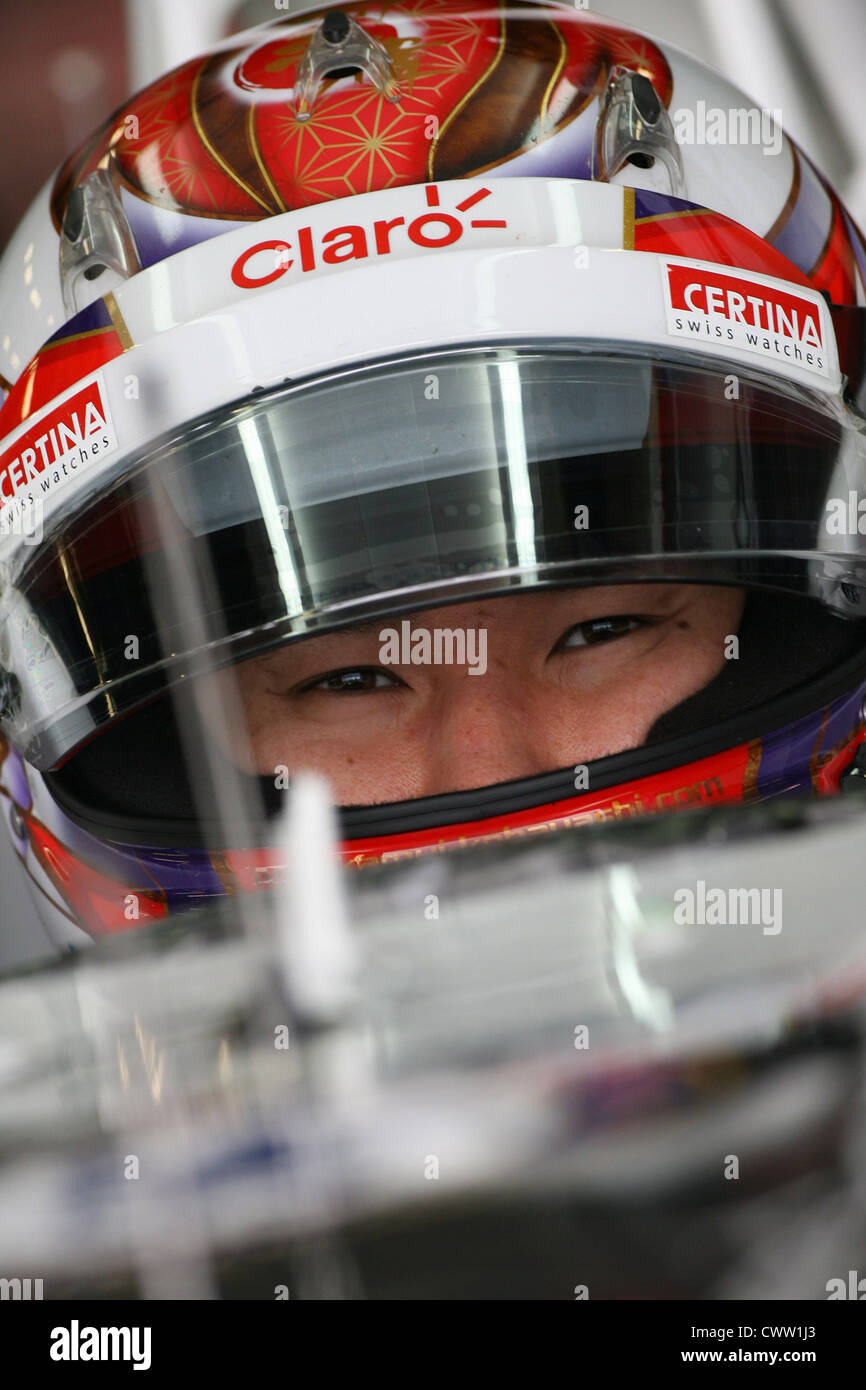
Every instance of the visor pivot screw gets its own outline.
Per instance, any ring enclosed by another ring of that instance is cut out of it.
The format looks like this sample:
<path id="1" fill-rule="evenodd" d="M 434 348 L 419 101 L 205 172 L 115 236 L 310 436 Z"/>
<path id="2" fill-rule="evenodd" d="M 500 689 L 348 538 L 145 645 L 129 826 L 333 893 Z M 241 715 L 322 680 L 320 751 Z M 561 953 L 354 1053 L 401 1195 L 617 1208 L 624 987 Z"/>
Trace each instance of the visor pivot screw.
<path id="1" fill-rule="evenodd" d="M 9 811 L 9 821 L 11 830 L 14 837 L 19 840 L 23 840 L 27 838 L 27 828 L 22 816 L 17 806 L 12 804 Z"/>

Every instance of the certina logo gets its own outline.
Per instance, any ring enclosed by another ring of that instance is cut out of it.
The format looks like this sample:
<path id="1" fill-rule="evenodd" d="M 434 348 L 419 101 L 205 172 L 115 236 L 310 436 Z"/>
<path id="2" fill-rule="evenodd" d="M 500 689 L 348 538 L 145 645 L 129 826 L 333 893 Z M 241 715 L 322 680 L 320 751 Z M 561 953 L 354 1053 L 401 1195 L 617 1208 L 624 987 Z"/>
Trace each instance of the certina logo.
<path id="1" fill-rule="evenodd" d="M 231 273 L 232 282 L 241 289 L 257 289 L 272 283 L 290 271 L 302 273 L 318 270 L 319 265 L 333 265 L 392 254 L 399 238 L 406 238 L 418 248 L 440 249 L 453 245 L 461 239 L 467 227 L 478 228 L 506 228 L 506 219 L 474 217 L 465 222 L 457 213 L 467 214 L 492 193 L 488 188 L 478 189 L 457 204 L 454 213 L 439 206 L 439 188 L 428 184 L 425 189 L 428 210 L 407 220 L 405 216 L 378 219 L 367 225 L 346 223 L 315 235 L 310 225 L 299 228 L 292 241 L 285 239 L 260 241 L 245 250 L 234 262 Z"/>
<path id="2" fill-rule="evenodd" d="M 150 1327 L 112 1327 L 80 1326 L 78 1319 L 73 1319 L 69 1326 L 55 1326 L 51 1332 L 50 1359 L 57 1361 L 132 1361 L 134 1371 L 151 1369 L 151 1337 L 152 1331 Z"/>
<path id="3" fill-rule="evenodd" d="M 79 385 L 58 402 L 53 402 L 29 420 L 26 427 L 0 455 L 0 507 L 23 511 L 38 504 L 42 498 L 76 476 L 77 472 L 92 462 L 106 457 L 118 446 L 101 380 L 98 375 Z"/>
<path id="4" fill-rule="evenodd" d="M 828 375 L 827 358 L 819 306 L 804 296 L 739 275 L 721 273 L 703 266 L 665 263 L 663 271 L 669 332 L 692 339 L 739 347 L 822 374 Z"/>

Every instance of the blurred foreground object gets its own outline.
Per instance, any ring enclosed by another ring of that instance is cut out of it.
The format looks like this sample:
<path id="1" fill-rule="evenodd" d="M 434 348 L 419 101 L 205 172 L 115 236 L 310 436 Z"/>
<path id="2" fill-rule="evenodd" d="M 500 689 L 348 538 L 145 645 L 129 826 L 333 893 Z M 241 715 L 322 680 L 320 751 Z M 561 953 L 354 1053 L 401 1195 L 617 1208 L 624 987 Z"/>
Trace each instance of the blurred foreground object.
<path id="1" fill-rule="evenodd" d="M 4 981 L 0 987 L 0 1273 L 43 1277 L 46 1297 L 195 1297 L 296 1298 L 822 1298 L 866 1258 L 864 1061 L 866 1057 L 866 948 L 860 895 L 842 888 L 866 827 L 860 804 L 721 811 L 438 857 L 437 861 L 385 867 L 349 879 L 349 918 L 358 959 L 358 988 L 327 1025 L 299 1021 L 287 1001 L 284 955 L 293 924 L 280 918 L 252 936 L 229 906 L 98 946 L 69 963 Z M 698 860 L 707 898 L 714 888 L 762 889 L 765 917 L 710 925 L 676 923 L 677 904 L 699 901 Z M 439 917 L 424 915 L 434 891 Z"/>

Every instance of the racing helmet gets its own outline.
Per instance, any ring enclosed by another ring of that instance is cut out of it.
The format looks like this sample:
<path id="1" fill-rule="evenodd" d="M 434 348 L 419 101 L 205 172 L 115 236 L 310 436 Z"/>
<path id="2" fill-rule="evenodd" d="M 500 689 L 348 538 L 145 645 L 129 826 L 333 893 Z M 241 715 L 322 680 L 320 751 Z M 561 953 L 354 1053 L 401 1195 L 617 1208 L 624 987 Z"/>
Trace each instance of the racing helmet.
<path id="1" fill-rule="evenodd" d="M 273 830 L 303 747 L 266 772 L 231 753 L 246 718 L 234 692 L 204 719 L 201 692 L 261 656 L 361 624 L 411 626 L 412 615 L 477 602 L 589 586 L 686 583 L 742 588 L 746 602 L 718 675 L 658 718 L 641 744 L 528 776 L 340 807 L 342 857 L 354 866 L 664 811 L 860 786 L 866 686 L 866 380 L 866 245 L 840 199 L 777 121 L 708 67 L 620 25 L 559 4 L 467 5 L 464 0 L 392 0 L 299 12 L 230 38 L 131 97 L 40 192 L 0 262 L 0 385 L 0 789 L 5 819 L 55 941 L 68 945 L 271 884 L 285 871 Z"/>

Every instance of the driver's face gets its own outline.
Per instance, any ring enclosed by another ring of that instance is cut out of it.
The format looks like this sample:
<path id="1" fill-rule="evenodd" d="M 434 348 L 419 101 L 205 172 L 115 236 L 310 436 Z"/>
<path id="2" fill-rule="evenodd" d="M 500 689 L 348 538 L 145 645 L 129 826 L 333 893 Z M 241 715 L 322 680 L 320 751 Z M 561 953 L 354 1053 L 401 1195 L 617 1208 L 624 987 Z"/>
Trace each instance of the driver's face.
<path id="1" fill-rule="evenodd" d="M 412 664 L 392 645 L 383 662 L 387 629 L 400 630 L 400 619 L 379 619 L 356 628 L 305 640 L 243 663 L 235 671 L 249 730 L 252 770 L 267 776 L 285 764 L 291 773 L 308 768 L 325 775 L 339 804 L 387 802 L 473 788 L 553 770 L 641 745 L 657 717 L 706 685 L 724 666 L 726 637 L 737 632 L 744 600 L 739 589 L 665 583 L 599 587 L 528 594 L 428 610 L 408 618 L 416 651 L 424 647 L 417 634 L 426 629 L 432 654 L 436 628 L 466 633 L 467 664 Z"/>

